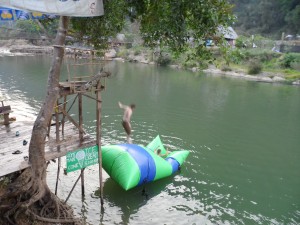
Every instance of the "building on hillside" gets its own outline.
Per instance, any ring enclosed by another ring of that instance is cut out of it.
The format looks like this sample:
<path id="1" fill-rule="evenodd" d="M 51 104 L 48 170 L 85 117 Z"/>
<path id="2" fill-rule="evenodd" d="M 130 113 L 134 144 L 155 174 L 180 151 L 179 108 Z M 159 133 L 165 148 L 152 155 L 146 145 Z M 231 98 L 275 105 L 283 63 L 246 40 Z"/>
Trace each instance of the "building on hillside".
<path id="1" fill-rule="evenodd" d="M 235 45 L 235 41 L 238 37 L 237 33 L 236 33 L 232 27 L 227 27 L 219 26 L 218 29 L 219 35 L 223 35 L 223 36 L 227 41 L 230 46 L 234 47 Z"/>

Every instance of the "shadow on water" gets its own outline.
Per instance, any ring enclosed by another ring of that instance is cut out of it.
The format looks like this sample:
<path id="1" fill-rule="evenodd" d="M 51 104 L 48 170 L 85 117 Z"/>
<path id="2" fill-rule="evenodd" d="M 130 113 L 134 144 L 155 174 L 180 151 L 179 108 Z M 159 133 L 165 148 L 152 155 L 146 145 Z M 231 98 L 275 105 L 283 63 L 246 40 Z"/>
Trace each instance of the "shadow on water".
<path id="1" fill-rule="evenodd" d="M 147 204 L 147 202 L 165 190 L 168 185 L 173 182 L 175 174 L 173 175 L 153 182 L 140 186 L 136 187 L 127 191 L 121 188 L 113 179 L 109 178 L 105 181 L 105 184 L 103 189 L 104 197 L 104 201 L 110 206 L 116 206 L 120 208 L 122 212 L 122 220 L 124 224 L 129 224 L 129 220 L 132 214 L 134 214 L 143 206 Z M 102 225 L 105 214 L 105 207 L 101 209 L 100 221 Z M 99 188 L 93 194 L 93 198 L 99 198 Z"/>

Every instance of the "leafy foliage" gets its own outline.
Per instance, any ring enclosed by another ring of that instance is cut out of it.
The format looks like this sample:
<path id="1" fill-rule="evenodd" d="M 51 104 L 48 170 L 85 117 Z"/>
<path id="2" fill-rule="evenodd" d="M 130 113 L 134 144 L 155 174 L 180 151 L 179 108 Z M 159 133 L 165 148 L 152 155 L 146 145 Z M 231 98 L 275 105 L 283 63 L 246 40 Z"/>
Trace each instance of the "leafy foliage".
<path id="1" fill-rule="evenodd" d="M 51 18 L 53 19 L 47 18 L 49 19 L 43 19 L 39 21 L 44 27 L 47 32 L 47 35 L 50 37 L 55 37 L 55 34 L 56 36 L 59 20 L 58 18 Z"/>
<path id="2" fill-rule="evenodd" d="M 82 40 L 85 39 L 97 49 L 105 49 L 108 47 L 109 39 L 114 36 L 121 31 L 125 24 L 125 19 L 128 14 L 128 5 L 126 1 L 114 0 L 103 0 L 105 13 L 102 17 L 80 18 L 72 18 L 71 23 L 72 21 L 72 26 L 73 30 L 71 30 L 76 36 L 77 38 Z"/>
<path id="3" fill-rule="evenodd" d="M 145 45 L 152 48 L 166 46 L 177 56 L 181 53 L 187 51 L 191 44 L 189 41 L 191 38 L 195 53 L 190 57 L 210 57 L 205 46 L 205 40 L 208 38 L 214 38 L 216 42 L 220 41 L 216 36 L 217 27 L 221 25 L 226 25 L 232 23 L 231 6 L 226 0 L 211 0 L 207 1 L 201 0 L 182 0 L 174 1 L 168 0 L 160 1 L 138 0 L 129 0 L 125 1 L 115 0 L 104 0 L 104 5 L 105 15 L 101 17 L 89 18 L 80 18 L 72 19 L 73 29 L 78 33 L 80 37 L 87 36 L 89 41 L 95 48 L 100 49 L 106 48 L 109 38 L 116 35 L 116 33 L 120 32 L 124 26 L 126 19 L 137 20 L 140 24 L 140 32 Z"/>

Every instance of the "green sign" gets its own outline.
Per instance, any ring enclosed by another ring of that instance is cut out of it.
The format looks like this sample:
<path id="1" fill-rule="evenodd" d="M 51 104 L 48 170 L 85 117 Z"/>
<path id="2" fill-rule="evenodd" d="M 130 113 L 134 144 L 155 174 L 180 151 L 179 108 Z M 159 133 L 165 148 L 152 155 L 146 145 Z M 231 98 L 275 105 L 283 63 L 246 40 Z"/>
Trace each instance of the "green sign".
<path id="1" fill-rule="evenodd" d="M 87 147 L 89 148 L 80 149 L 76 151 L 72 152 L 68 152 L 66 156 L 67 166 L 67 172 L 70 172 L 85 168 L 91 165 L 97 164 L 99 162 L 98 157 L 98 146 L 96 145 L 97 146 Z"/>

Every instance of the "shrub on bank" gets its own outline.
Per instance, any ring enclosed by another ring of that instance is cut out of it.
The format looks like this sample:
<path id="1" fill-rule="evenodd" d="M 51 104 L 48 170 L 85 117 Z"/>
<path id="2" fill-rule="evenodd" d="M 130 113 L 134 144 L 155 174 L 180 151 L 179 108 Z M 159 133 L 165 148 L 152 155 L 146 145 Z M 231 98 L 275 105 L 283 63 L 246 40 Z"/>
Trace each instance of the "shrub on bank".
<path id="1" fill-rule="evenodd" d="M 223 65 L 222 64 L 220 69 L 225 72 L 232 71 L 232 70 L 228 65 L 224 64 Z"/>
<path id="2" fill-rule="evenodd" d="M 295 70 L 300 71 L 300 62 L 292 62 L 291 64 L 291 68 Z"/>
<path id="3" fill-rule="evenodd" d="M 248 66 L 248 74 L 253 75 L 259 74 L 262 70 L 262 64 L 258 61 L 250 61 L 249 65 Z"/>
<path id="4" fill-rule="evenodd" d="M 254 48 L 255 49 L 242 50 L 243 54 L 245 55 L 245 59 L 248 61 L 249 60 L 255 59 L 262 62 L 267 62 L 272 60 L 275 59 L 279 58 L 281 55 L 281 53 L 279 53 L 269 50 L 264 49 L 260 49 Z"/>
<path id="5" fill-rule="evenodd" d="M 199 67 L 199 63 L 197 61 L 193 60 L 188 60 L 190 61 L 185 60 L 185 62 L 184 60 L 182 64 L 183 68 L 188 69 L 186 68 L 190 68 Z"/>
<path id="6" fill-rule="evenodd" d="M 129 51 L 125 48 L 119 48 L 117 52 L 117 57 L 118 57 L 122 58 L 127 59 L 128 55 L 129 55 Z"/>
<path id="7" fill-rule="evenodd" d="M 156 62 L 157 64 L 162 66 L 166 66 L 170 64 L 171 64 L 172 60 L 171 55 L 169 53 L 165 53 L 165 54 L 162 53 L 157 57 Z"/>
<path id="8" fill-rule="evenodd" d="M 138 47 L 135 47 L 134 50 L 134 56 L 140 55 L 142 53 L 142 49 Z"/>
<path id="9" fill-rule="evenodd" d="M 238 49 L 233 49 L 230 53 L 230 62 L 232 63 L 239 64 L 245 60 L 245 53 L 244 55 L 243 51 L 241 51 Z"/>
<path id="10" fill-rule="evenodd" d="M 280 65 L 284 68 L 289 68 L 296 69 L 298 67 L 300 67 L 299 64 L 300 66 L 300 53 L 288 53 L 282 56 L 279 60 Z M 296 68 L 292 68 L 295 67 L 296 67 Z"/>

